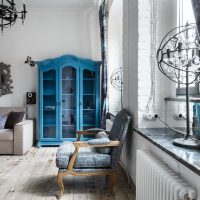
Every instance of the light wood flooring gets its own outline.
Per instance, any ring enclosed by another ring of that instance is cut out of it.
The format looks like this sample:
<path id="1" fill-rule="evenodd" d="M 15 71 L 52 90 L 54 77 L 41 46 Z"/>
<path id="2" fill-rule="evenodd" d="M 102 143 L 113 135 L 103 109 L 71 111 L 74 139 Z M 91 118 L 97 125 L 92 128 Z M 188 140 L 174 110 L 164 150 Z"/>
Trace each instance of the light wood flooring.
<path id="1" fill-rule="evenodd" d="M 26 155 L 22 156 L 0 156 L 0 200 L 56 200 L 55 196 L 58 190 L 56 181 L 57 169 L 55 165 L 55 156 L 57 148 L 33 148 Z M 126 175 L 121 172 L 114 193 L 112 190 L 108 179 L 104 177 L 65 177 L 64 182 L 65 190 L 63 195 L 62 200 L 135 200 L 134 192 L 127 180 Z"/>

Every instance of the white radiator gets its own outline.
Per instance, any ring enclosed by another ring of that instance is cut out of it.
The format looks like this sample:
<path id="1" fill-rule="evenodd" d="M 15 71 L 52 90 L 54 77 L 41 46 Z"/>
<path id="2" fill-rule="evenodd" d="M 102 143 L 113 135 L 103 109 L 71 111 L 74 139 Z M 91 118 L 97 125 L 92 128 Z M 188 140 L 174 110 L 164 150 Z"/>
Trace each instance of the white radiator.
<path id="1" fill-rule="evenodd" d="M 156 158 L 150 153 L 146 151 L 138 150 L 137 152 L 136 175 L 136 200 L 196 200 L 196 191 L 192 188 L 182 179 L 174 172 L 168 168 L 168 166 L 160 161 Z"/>

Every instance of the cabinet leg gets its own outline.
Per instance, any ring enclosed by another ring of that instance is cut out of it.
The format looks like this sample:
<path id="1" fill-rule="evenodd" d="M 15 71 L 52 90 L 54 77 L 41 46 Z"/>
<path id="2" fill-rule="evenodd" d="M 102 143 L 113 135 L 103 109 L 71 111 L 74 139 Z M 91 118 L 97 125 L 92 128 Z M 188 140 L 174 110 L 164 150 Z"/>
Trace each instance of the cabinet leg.
<path id="1" fill-rule="evenodd" d="M 36 146 L 37 148 L 41 148 L 42 147 L 39 142 L 38 142 Z"/>

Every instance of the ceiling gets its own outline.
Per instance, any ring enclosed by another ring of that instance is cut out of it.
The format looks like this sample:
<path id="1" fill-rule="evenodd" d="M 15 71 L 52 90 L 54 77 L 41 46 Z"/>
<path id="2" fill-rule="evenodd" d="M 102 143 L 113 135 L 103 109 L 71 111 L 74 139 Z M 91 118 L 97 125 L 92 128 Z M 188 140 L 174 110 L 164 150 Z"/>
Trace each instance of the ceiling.
<path id="1" fill-rule="evenodd" d="M 71 9 L 88 8 L 92 8 L 96 7 L 98 0 L 25 0 L 27 7 L 32 8 L 66 8 Z M 22 4 L 22 0 L 15 0 L 17 7 L 21 5 Z"/>

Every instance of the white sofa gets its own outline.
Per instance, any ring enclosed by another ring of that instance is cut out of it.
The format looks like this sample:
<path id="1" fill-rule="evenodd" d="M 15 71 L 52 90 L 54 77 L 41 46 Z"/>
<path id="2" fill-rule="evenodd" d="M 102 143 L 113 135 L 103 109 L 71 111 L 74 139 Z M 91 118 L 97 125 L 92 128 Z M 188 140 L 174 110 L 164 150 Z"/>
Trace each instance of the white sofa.
<path id="1" fill-rule="evenodd" d="M 26 108 L 22 107 L 0 107 L 0 115 L 4 115 L 7 114 L 12 111 L 17 112 L 25 112 L 24 120 L 14 126 L 14 129 L 0 129 L 0 154 L 5 154 L 22 155 L 25 153 L 32 147 L 33 143 L 33 121 L 31 120 L 25 120 L 26 116 Z"/>

